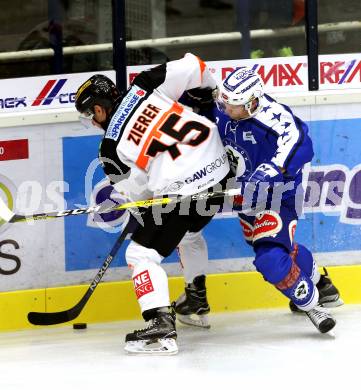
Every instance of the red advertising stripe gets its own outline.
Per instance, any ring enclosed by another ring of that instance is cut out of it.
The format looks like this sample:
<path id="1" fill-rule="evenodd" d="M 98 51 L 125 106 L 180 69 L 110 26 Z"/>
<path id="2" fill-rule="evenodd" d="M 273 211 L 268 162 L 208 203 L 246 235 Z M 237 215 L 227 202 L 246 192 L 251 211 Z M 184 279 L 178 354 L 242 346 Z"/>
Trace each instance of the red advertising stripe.
<path id="1" fill-rule="evenodd" d="M 29 154 L 28 139 L 20 139 L 18 140 L 0 141 L 0 161 L 10 160 L 27 159 L 29 158 Z"/>
<path id="2" fill-rule="evenodd" d="M 37 97 L 32 104 L 32 106 L 36 106 L 40 105 L 42 101 L 49 91 L 53 86 L 55 84 L 56 80 L 49 80 L 45 85 L 41 92 L 40 93 Z"/>

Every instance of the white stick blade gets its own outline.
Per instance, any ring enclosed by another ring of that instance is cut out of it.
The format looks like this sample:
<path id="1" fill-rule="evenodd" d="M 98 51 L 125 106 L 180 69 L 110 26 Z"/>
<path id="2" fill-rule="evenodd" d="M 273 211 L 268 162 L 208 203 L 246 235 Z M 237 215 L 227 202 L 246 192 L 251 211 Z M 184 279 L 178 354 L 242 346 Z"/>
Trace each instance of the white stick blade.
<path id="1" fill-rule="evenodd" d="M 0 196 L 0 226 L 6 222 L 7 222 L 15 215 L 7 206 L 4 202 L 2 198 Z"/>

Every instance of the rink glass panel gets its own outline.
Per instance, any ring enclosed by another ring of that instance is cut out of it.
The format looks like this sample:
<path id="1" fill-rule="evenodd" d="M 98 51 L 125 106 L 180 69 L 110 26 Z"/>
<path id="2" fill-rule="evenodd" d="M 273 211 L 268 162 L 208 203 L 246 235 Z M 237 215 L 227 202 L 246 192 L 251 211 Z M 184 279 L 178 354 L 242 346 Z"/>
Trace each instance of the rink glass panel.
<path id="1" fill-rule="evenodd" d="M 128 48 L 126 59 L 128 65 L 157 64 L 183 56 L 185 52 L 191 51 L 208 61 L 247 58 L 292 57 L 306 54 L 306 46 L 305 35 L 302 29 L 305 24 L 304 0 L 262 0 L 250 1 L 228 0 L 125 0 L 125 21 L 120 20 L 116 23 L 125 23 L 126 40 L 130 42 L 146 39 L 168 38 L 199 35 L 204 36 L 222 33 L 241 32 L 243 38 L 234 40 L 225 39 L 215 44 L 211 38 L 208 43 L 163 44 L 152 47 L 138 47 Z M 15 0 L 7 4 L 6 9 L 0 16 L 0 54 L 49 48 L 55 48 L 56 56 L 39 57 L 26 59 L 2 58 L 0 62 L 0 78 L 6 78 L 106 70 L 113 69 L 112 46 L 112 10 L 111 1 L 85 0 L 37 0 L 25 3 L 19 0 Z M 357 0 L 350 0 L 343 4 L 335 0 L 327 1 L 321 0 L 318 4 L 320 54 L 359 52 L 359 25 L 350 23 L 361 19 L 361 10 Z M 103 43 L 111 45 L 105 51 L 66 55 L 61 54 L 62 48 Z M 271 37 L 258 32 L 275 30 Z M 326 26 L 330 23 L 337 23 L 332 29 Z M 276 33 L 285 29 L 290 32 L 280 34 Z"/>

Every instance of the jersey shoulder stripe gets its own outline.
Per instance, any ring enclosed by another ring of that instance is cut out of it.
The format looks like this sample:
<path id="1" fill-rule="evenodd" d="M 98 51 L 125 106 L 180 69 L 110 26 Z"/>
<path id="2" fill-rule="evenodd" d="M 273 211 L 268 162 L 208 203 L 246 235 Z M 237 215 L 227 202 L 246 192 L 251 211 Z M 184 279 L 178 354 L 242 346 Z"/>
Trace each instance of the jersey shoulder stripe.
<path id="1" fill-rule="evenodd" d="M 158 87 L 163 84 L 166 78 L 167 68 L 165 62 L 164 64 L 154 67 L 148 70 L 142 72 L 134 78 L 133 84 L 137 85 L 148 92 L 152 92 Z"/>
<path id="2" fill-rule="evenodd" d="M 206 65 L 204 61 L 202 60 L 197 56 L 196 57 L 198 60 L 200 68 L 201 79 L 203 79 L 203 75 L 206 68 Z"/>

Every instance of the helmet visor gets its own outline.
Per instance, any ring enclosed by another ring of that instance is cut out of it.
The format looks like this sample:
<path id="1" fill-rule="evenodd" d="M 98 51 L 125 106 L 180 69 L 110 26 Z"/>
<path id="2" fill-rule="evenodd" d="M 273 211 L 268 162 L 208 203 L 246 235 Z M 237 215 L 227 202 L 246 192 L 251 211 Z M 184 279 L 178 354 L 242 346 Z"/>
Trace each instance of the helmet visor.
<path id="1" fill-rule="evenodd" d="M 215 97 L 215 102 L 217 106 L 218 109 L 223 112 L 226 112 L 227 106 L 237 107 L 245 109 L 243 108 L 245 108 L 244 104 L 238 104 L 232 101 L 227 97 L 229 96 L 224 95 L 218 88 Z"/>
<path id="2" fill-rule="evenodd" d="M 92 109 L 88 109 L 80 113 L 80 118 L 81 116 L 83 117 L 91 120 L 92 119 L 94 115 L 94 111 Z"/>

